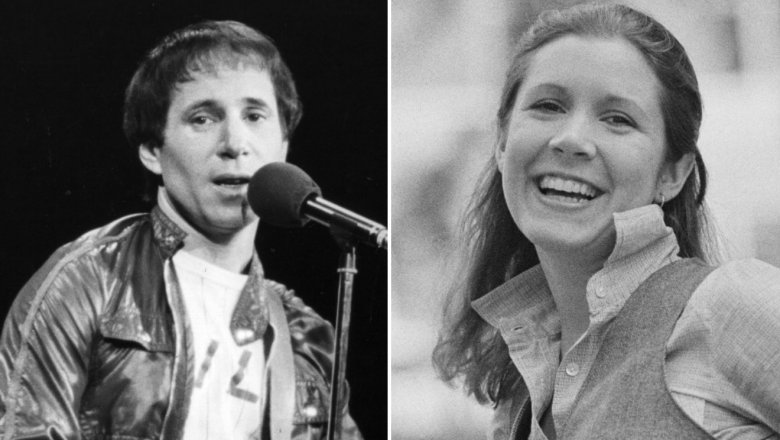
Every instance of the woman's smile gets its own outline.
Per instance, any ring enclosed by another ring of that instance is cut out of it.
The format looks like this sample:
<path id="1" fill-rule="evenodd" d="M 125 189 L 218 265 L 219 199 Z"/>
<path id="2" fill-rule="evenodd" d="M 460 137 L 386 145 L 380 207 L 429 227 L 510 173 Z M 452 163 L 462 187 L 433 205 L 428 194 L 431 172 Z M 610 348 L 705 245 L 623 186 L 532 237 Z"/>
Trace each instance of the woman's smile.
<path id="1" fill-rule="evenodd" d="M 578 178 L 552 174 L 546 174 L 534 179 L 533 179 L 544 201 L 548 199 L 555 203 L 560 203 L 566 206 L 590 206 L 592 201 L 603 194 L 604 192 L 591 183 Z"/>
<path id="2" fill-rule="evenodd" d="M 517 93 L 508 128 L 506 144 L 496 154 L 508 208 L 519 229 L 538 248 L 568 252 L 588 250 L 594 255 L 608 255 L 614 243 L 613 214 L 651 204 L 667 174 L 664 123 L 660 105 L 660 85 L 654 73 L 637 49 L 624 40 L 573 36 L 566 36 L 545 45 L 533 55 L 526 77 Z"/>

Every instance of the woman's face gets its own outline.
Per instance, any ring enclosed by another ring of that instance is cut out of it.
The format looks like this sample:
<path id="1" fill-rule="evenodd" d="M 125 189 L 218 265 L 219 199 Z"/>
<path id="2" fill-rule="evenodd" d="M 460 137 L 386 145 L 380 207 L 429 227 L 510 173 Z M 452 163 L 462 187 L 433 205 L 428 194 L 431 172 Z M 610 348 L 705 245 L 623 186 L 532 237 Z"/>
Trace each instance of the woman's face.
<path id="1" fill-rule="evenodd" d="M 533 54 L 525 79 L 518 91 L 508 127 L 506 145 L 496 153 L 505 197 L 510 213 L 519 228 L 540 251 L 561 252 L 606 258 L 614 246 L 615 234 L 612 214 L 652 203 L 671 176 L 673 167 L 665 163 L 665 145 L 664 124 L 660 104 L 661 85 L 641 53 L 625 40 L 565 36 L 543 46 Z"/>

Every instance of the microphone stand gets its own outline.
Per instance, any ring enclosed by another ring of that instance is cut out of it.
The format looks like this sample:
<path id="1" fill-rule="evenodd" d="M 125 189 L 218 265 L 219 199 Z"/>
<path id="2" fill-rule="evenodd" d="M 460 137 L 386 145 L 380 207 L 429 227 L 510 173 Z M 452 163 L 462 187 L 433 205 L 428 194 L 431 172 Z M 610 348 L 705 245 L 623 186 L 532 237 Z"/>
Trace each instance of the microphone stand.
<path id="1" fill-rule="evenodd" d="M 339 284 L 337 302 L 337 312 L 335 326 L 335 356 L 331 374 L 331 389 L 329 415 L 327 427 L 327 440 L 339 440 L 341 435 L 341 423 L 340 410 L 342 406 L 342 386 L 345 380 L 352 296 L 354 278 L 357 273 L 355 244 L 346 233 L 339 233 L 338 228 L 330 228 L 341 249 L 340 260 L 338 271 L 339 275 Z"/>

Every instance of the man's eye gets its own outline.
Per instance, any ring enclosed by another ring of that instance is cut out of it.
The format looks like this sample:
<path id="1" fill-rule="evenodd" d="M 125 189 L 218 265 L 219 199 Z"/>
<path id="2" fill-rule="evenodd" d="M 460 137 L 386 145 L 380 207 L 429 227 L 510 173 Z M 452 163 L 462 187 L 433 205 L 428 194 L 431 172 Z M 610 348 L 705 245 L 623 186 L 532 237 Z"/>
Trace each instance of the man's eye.
<path id="1" fill-rule="evenodd" d="M 195 116 L 190 119 L 190 123 L 201 126 L 206 125 L 214 121 L 213 120 L 213 119 L 207 116 L 202 115 L 198 115 L 196 116 Z"/>
<path id="2" fill-rule="evenodd" d="M 263 113 L 259 112 L 252 112 L 247 115 L 247 119 L 252 122 L 256 122 L 261 120 L 266 119 L 267 116 Z"/>

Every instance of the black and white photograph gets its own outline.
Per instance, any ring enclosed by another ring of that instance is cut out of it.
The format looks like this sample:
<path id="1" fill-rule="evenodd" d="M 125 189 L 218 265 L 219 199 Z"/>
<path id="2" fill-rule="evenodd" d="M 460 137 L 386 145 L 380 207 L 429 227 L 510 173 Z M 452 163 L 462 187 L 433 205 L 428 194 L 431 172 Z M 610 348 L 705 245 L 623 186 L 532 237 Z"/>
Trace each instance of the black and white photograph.
<path id="1" fill-rule="evenodd" d="M 391 223 L 393 240 L 391 282 L 391 430 L 393 439 L 763 439 L 780 437 L 780 196 L 780 4 L 775 1 L 699 0 L 551 1 L 393 1 L 391 12 Z"/>
<path id="2" fill-rule="evenodd" d="M 0 432 L 4 438 L 361 439 L 387 436 L 388 84 L 388 6 L 354 2 L 232 1 L 203 4 L 143 0 L 135 2 L 30 2 L 4 6 L 2 92 L 4 102 L 2 140 L 8 151 L 2 162 L 2 336 L 0 343 Z"/>
<path id="3" fill-rule="evenodd" d="M 773 0 L 392 0 L 380 1 L 229 0 L 210 4 L 155 0 L 87 2 L 3 4 L 1 94 L 3 99 L 2 224 L 0 231 L 0 437 L 5 439 L 362 440 L 597 440 L 655 439 L 780 440 L 780 60 L 780 2 Z"/>

